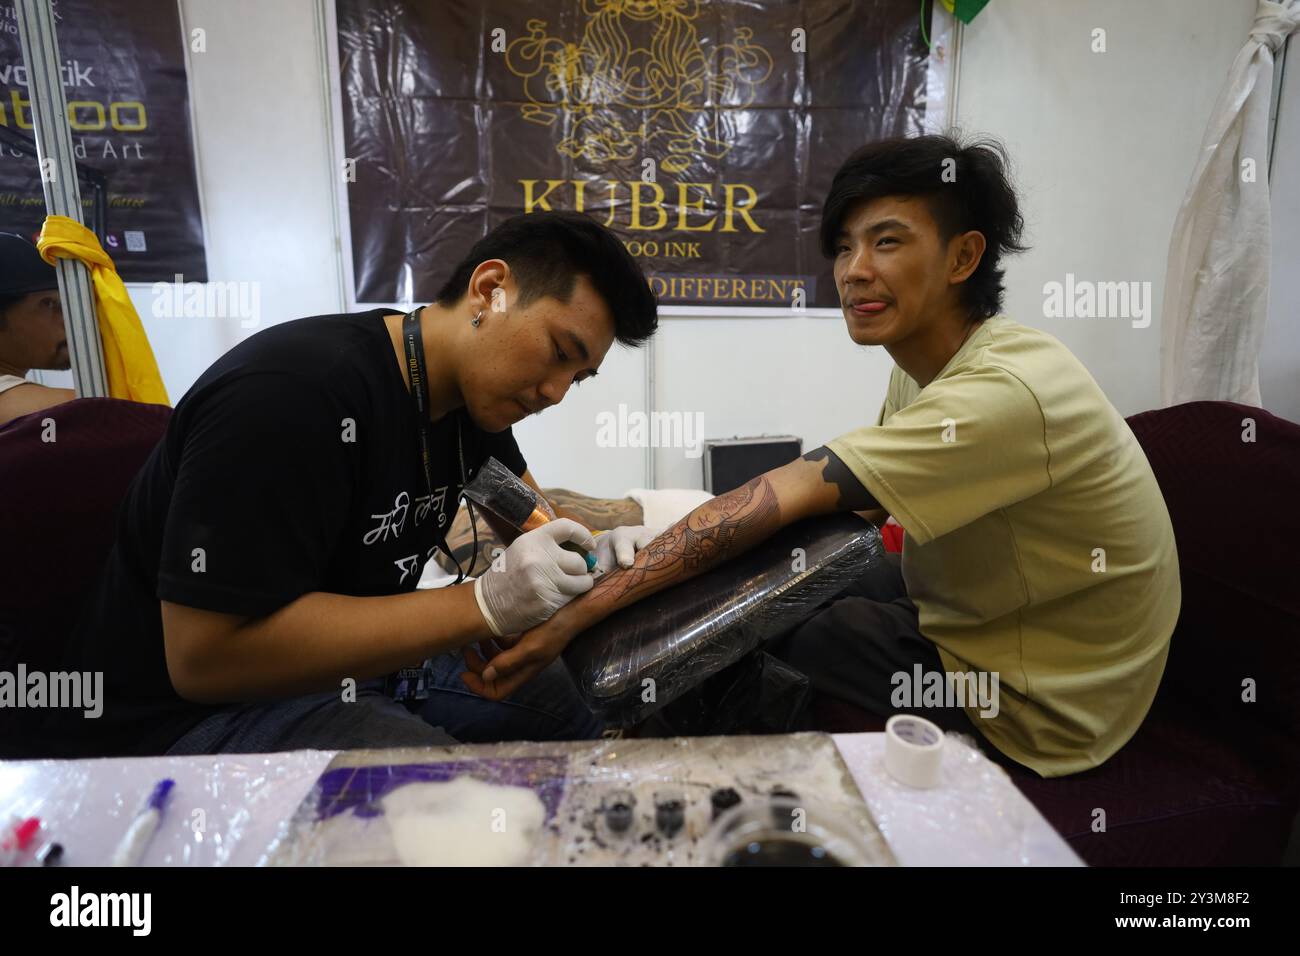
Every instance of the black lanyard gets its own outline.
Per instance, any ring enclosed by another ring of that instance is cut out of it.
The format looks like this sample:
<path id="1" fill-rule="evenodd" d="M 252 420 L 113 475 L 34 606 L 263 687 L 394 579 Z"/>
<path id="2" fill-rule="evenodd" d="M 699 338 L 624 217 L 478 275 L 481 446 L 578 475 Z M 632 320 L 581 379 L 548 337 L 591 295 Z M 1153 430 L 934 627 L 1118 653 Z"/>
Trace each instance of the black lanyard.
<path id="1" fill-rule="evenodd" d="M 422 462 L 431 509 L 433 505 L 432 466 L 429 433 L 430 425 L 428 408 L 430 403 L 421 328 L 418 316 L 423 307 L 405 314 L 403 325 L 403 337 L 410 381 L 410 391 L 415 409 Z M 477 530 L 474 526 L 474 553 L 469 571 L 464 571 L 448 546 L 445 533 L 434 517 L 434 521 L 439 548 L 457 565 L 457 585 L 473 571 L 477 558 Z M 457 445 L 462 491 L 465 483 L 465 470 L 460 420 L 457 416 Z M 475 523 L 472 509 L 469 514 L 472 527 Z"/>

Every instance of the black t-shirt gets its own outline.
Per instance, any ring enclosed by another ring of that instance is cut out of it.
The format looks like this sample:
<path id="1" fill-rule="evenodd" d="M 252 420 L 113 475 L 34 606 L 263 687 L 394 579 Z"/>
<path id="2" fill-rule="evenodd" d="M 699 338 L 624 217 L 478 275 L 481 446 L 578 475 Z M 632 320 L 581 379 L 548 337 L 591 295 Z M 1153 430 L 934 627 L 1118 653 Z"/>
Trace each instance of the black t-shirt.
<path id="1" fill-rule="evenodd" d="M 495 434 L 480 430 L 461 409 L 430 425 L 434 494 L 428 490 L 419 448 L 417 416 L 383 320 L 390 310 L 306 318 L 271 327 L 238 344 L 207 370 L 177 405 L 166 432 L 131 485 L 118 515 L 116 539 L 94 596 L 70 644 L 67 667 L 105 673 L 103 716 L 56 725 L 57 750 L 71 754 L 161 754 L 214 708 L 185 701 L 173 690 L 165 663 L 160 600 L 208 610 L 260 618 L 315 590 L 355 596 L 390 595 L 412 591 L 454 516 L 461 486 L 457 430 L 468 478 L 492 455 L 521 476 L 526 466 L 510 430 Z"/>

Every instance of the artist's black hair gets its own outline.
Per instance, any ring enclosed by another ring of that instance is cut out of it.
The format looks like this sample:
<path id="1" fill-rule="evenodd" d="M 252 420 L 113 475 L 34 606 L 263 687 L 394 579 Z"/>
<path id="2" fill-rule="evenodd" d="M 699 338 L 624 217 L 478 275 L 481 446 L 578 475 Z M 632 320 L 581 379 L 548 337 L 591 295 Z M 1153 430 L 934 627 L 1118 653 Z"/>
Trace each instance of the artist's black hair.
<path id="1" fill-rule="evenodd" d="M 516 215 L 506 220 L 473 245 L 440 290 L 436 299 L 442 306 L 451 306 L 465 296 L 470 278 L 480 263 L 492 259 L 505 260 L 518 282 L 520 307 L 547 296 L 568 303 L 579 275 L 586 276 L 607 306 L 614 321 L 616 339 L 624 345 L 637 346 L 649 338 L 657 329 L 657 301 L 642 271 L 620 240 L 612 233 L 584 214 L 566 210 Z"/>
<path id="2" fill-rule="evenodd" d="M 977 269 L 959 288 L 960 302 L 970 310 L 970 317 L 981 320 L 997 314 L 1002 307 L 1004 269 L 998 268 L 1003 255 L 1021 252 L 1029 247 L 1020 242 L 1024 223 L 1009 172 L 1010 162 L 1004 146 L 992 138 L 964 141 L 956 131 L 945 134 L 891 138 L 870 143 L 853 153 L 837 171 L 824 204 L 820 232 L 821 251 L 831 259 L 845 219 L 858 204 L 889 196 L 924 196 L 944 241 L 961 232 L 976 230 L 985 236 L 986 248 Z"/>

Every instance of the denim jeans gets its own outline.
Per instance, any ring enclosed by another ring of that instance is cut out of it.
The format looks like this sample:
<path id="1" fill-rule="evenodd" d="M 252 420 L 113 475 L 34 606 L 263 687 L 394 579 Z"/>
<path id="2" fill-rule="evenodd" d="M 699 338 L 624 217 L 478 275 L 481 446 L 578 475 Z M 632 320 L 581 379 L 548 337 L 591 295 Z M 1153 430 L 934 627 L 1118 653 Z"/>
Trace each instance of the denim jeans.
<path id="1" fill-rule="evenodd" d="M 519 740 L 596 739 L 604 725 L 586 708 L 562 663 L 557 660 L 507 701 L 493 702 L 471 692 L 458 677 L 465 668 L 459 654 L 435 658 L 429 698 L 400 704 L 385 695 L 383 679 L 358 683 L 355 701 L 344 701 L 338 691 L 261 704 L 232 706 L 206 718 L 174 743 L 167 754 L 263 753 L 301 749 L 348 749 L 429 746 Z"/>
<path id="2" fill-rule="evenodd" d="M 508 740 L 577 740 L 598 738 L 604 729 L 603 724 L 584 704 L 571 677 L 560 660 L 555 661 L 505 701 L 497 702 L 478 696 L 461 681 L 460 676 L 466 669 L 461 655 L 457 653 L 434 658 L 432 680 L 428 699 L 407 704 L 430 725 L 440 727 L 460 741 L 474 743 Z"/>
<path id="3" fill-rule="evenodd" d="M 322 750 L 403 747 L 446 746 L 458 742 L 443 731 L 429 725 L 384 694 L 384 680 L 358 682 L 355 700 L 344 701 L 339 690 L 260 704 L 231 706 L 207 717 L 174 743 L 167 755 L 187 755 L 229 753 L 265 753 L 303 749 Z"/>

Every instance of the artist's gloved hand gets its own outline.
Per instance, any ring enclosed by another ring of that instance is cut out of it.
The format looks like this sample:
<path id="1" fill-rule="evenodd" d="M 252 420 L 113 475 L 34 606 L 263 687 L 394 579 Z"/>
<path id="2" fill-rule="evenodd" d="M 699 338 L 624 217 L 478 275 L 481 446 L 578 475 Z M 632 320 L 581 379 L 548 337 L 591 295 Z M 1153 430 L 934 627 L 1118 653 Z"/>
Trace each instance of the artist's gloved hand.
<path id="1" fill-rule="evenodd" d="M 494 635 L 500 637 L 520 633 L 546 620 L 576 596 L 589 591 L 595 582 L 583 557 L 560 546 L 571 541 L 590 553 L 597 545 L 588 529 L 570 519 L 558 519 L 519 536 L 506 550 L 500 561 L 475 581 L 475 594 L 480 611 Z"/>
<path id="2" fill-rule="evenodd" d="M 629 567 L 634 561 L 636 552 L 641 550 L 658 535 L 659 530 L 641 526 L 622 526 L 596 535 L 596 550 L 597 568 L 603 572 L 608 572 L 618 567 Z"/>

